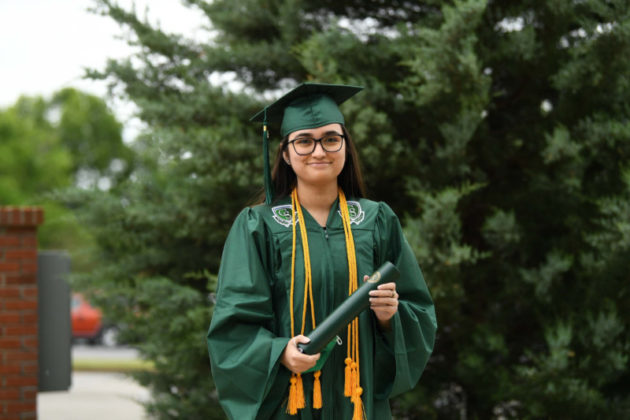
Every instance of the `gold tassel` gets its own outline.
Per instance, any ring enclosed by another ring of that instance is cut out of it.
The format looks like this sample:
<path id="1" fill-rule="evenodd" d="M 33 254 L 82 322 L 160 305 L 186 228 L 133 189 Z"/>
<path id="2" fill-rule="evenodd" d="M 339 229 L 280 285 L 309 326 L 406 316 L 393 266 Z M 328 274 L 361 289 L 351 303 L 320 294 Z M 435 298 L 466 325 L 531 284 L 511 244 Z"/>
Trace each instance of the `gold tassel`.
<path id="1" fill-rule="evenodd" d="M 358 371 L 357 373 L 358 368 L 357 364 L 353 361 L 351 365 L 351 387 L 352 391 L 351 393 L 351 397 L 354 398 L 354 389 L 355 391 L 358 386 L 359 388 L 358 377 Z"/>
<path id="2" fill-rule="evenodd" d="M 289 396 L 287 407 L 287 413 L 293 415 L 297 414 L 298 409 L 297 404 L 297 384 L 296 386 L 297 380 L 296 375 L 297 374 L 293 373 L 290 379 L 290 383 Z"/>
<path id="3" fill-rule="evenodd" d="M 317 409 L 321 409 L 323 404 L 322 403 L 322 396 L 321 385 L 320 381 L 321 371 L 317 370 L 314 374 L 313 397 L 313 408 Z"/>
<path id="4" fill-rule="evenodd" d="M 356 386 L 353 393 L 352 402 L 354 403 L 354 407 L 353 420 L 364 420 L 364 413 L 362 401 L 361 397 L 362 393 L 362 389 L 360 386 Z"/>
<path id="5" fill-rule="evenodd" d="M 305 407 L 305 401 L 303 385 L 303 381 L 301 375 L 302 374 L 297 374 L 296 377 L 297 379 L 296 384 L 297 400 L 296 404 L 298 409 L 301 409 Z"/>
<path id="6" fill-rule="evenodd" d="M 345 371 L 344 393 L 344 396 L 349 397 L 353 396 L 352 395 L 352 382 L 351 369 L 352 359 L 348 357 L 345 360 L 345 366 L 346 364 Z"/>

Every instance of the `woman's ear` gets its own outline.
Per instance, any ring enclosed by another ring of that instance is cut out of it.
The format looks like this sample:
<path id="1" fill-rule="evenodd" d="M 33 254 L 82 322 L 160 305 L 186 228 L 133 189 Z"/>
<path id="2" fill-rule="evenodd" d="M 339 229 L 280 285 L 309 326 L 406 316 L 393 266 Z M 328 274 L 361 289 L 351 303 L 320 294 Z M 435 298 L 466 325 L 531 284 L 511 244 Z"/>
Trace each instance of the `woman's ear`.
<path id="1" fill-rule="evenodd" d="M 285 149 L 283 152 L 283 156 L 282 156 L 285 162 L 288 166 L 292 166 L 291 165 L 289 157 L 289 154 L 287 150 Z"/>

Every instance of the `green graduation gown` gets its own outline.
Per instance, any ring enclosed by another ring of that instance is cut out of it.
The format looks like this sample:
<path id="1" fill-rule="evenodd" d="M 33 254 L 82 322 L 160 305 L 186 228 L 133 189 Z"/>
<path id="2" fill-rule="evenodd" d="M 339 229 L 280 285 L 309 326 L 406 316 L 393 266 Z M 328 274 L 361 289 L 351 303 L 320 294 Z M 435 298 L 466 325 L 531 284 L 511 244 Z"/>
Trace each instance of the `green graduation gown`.
<path id="1" fill-rule="evenodd" d="M 213 376 L 221 405 L 230 419 L 352 419 L 353 405 L 343 394 L 347 333 L 340 334 L 341 344 L 335 346 L 322 369 L 321 382 L 323 409 L 312 409 L 313 373 L 303 374 L 306 407 L 293 416 L 286 413 L 290 372 L 278 361 L 291 336 L 290 301 L 292 238 L 290 197 L 270 205 L 261 205 L 243 210 L 234 222 L 224 248 L 219 275 L 216 303 L 207 338 Z M 390 331 L 381 332 L 371 309 L 360 314 L 360 371 L 365 413 L 368 420 L 391 419 L 388 399 L 415 386 L 432 352 L 437 324 L 432 300 L 416 260 L 403 234 L 397 217 L 385 203 L 361 199 L 348 202 L 355 245 L 359 282 L 386 261 L 392 262 L 402 272 L 396 287 L 400 297 L 398 311 L 392 319 Z M 344 232 L 337 200 L 332 207 L 324 229 L 303 208 L 309 243 L 316 322 L 322 322 L 348 295 L 348 268 Z M 294 307 L 296 335 L 300 333 L 303 302 L 304 268 L 299 226 L 297 231 L 296 272 Z M 307 311 L 305 336 L 311 331 L 310 315 Z"/>

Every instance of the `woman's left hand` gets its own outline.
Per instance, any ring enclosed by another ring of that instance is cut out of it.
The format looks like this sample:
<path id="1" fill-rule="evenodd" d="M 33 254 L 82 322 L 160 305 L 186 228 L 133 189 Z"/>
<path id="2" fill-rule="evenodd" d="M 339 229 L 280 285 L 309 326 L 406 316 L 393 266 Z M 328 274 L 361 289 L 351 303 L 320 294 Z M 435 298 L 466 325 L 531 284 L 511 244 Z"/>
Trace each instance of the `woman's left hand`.
<path id="1" fill-rule="evenodd" d="M 381 284 L 376 289 L 369 292 L 370 298 L 370 307 L 375 314 L 381 328 L 388 330 L 390 327 L 390 321 L 391 319 L 397 311 L 399 302 L 398 300 L 399 296 L 396 290 L 396 284 L 392 282 L 389 283 Z M 363 280 L 365 281 L 370 277 L 366 275 Z"/>

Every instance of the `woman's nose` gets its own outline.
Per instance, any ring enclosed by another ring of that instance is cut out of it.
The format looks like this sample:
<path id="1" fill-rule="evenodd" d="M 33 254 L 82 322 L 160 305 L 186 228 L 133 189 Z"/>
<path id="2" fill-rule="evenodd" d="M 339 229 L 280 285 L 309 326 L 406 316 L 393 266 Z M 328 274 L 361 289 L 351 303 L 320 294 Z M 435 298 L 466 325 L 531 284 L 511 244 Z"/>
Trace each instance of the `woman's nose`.
<path id="1" fill-rule="evenodd" d="M 320 141 L 315 143 L 315 148 L 312 154 L 318 156 L 324 156 L 326 153 Z"/>

